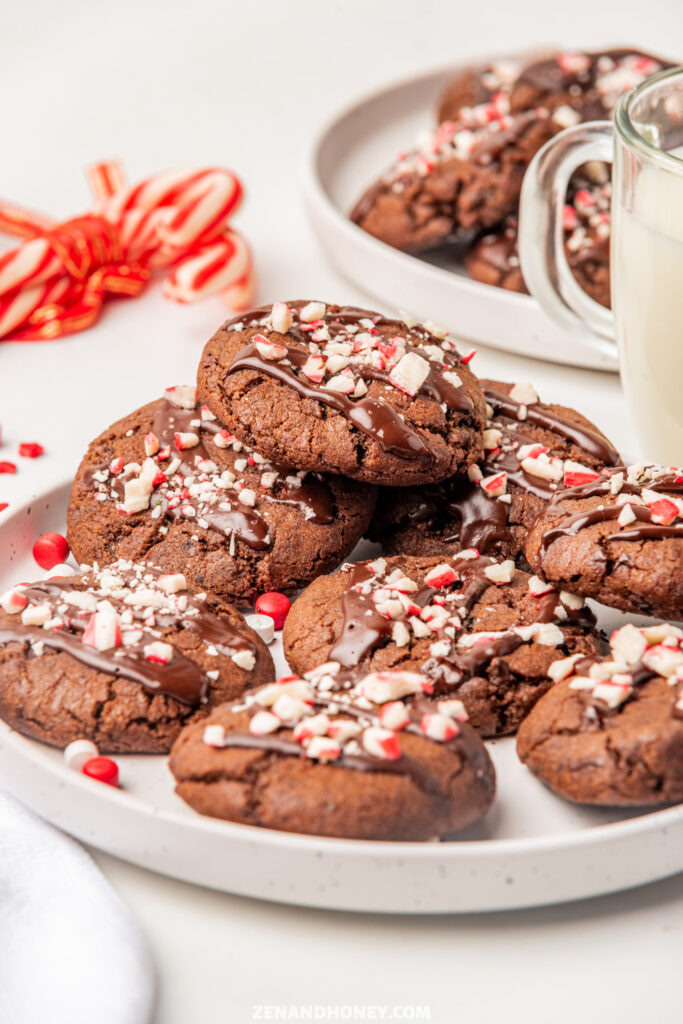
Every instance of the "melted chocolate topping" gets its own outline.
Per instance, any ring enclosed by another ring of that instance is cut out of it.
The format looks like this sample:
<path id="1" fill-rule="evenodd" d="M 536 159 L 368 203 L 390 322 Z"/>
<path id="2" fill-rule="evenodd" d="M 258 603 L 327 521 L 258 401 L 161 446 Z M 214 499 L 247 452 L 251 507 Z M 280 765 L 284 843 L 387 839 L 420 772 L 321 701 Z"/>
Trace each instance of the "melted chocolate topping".
<path id="1" fill-rule="evenodd" d="M 64 624 L 61 628 L 47 629 L 6 621 L 0 628 L 0 646 L 12 642 L 24 643 L 30 656 L 34 654 L 29 646 L 39 642 L 52 649 L 64 652 L 78 661 L 102 672 L 138 683 L 151 694 L 161 694 L 193 707 L 207 702 L 211 681 L 199 664 L 174 647 L 173 658 L 164 665 L 144 657 L 143 647 L 157 640 L 168 642 L 174 638 L 149 632 L 143 623 L 150 609 L 121 604 L 114 595 L 107 594 L 106 600 L 121 606 L 116 610 L 131 612 L 136 626 L 143 633 L 136 642 L 101 651 L 83 642 L 82 636 L 93 613 L 68 603 L 68 611 L 60 614 L 58 610 L 68 592 L 79 590 L 69 578 L 33 584 L 22 590 L 30 604 L 48 604 L 55 615 L 61 618 Z M 197 635 L 203 643 L 214 645 L 218 651 L 228 657 L 240 651 L 254 651 L 253 646 L 240 636 L 225 618 L 219 617 L 212 609 L 212 599 L 200 600 L 188 593 L 187 610 L 182 614 L 165 609 L 154 608 L 155 625 L 158 630 L 176 625 Z M 114 568 L 115 573 L 128 582 L 136 579 L 135 574 Z M 105 599 L 104 593 L 95 593 L 100 600 Z M 145 574 L 151 571 L 145 566 Z"/>
<path id="2" fill-rule="evenodd" d="M 407 460 L 433 461 L 433 456 L 416 431 L 407 424 L 399 411 L 387 403 L 371 396 L 355 399 L 331 390 L 304 377 L 297 372 L 310 356 L 311 335 L 297 322 L 290 327 L 286 334 L 303 346 L 304 350 L 287 346 L 286 362 L 266 360 L 261 357 L 255 345 L 247 344 L 233 359 L 228 373 L 250 370 L 265 374 L 293 389 L 300 396 L 325 404 L 343 414 L 352 425 L 376 442 L 383 450 Z M 407 344 L 406 353 L 415 353 L 428 360 L 429 372 L 420 390 L 463 418 L 473 413 L 474 404 L 466 392 L 445 378 L 444 371 L 456 371 L 461 366 L 457 353 L 444 352 L 444 364 L 440 365 L 415 346 Z M 327 322 L 332 326 L 358 326 L 361 320 L 371 319 L 376 327 L 387 326 L 405 335 L 408 330 L 404 322 L 387 318 L 353 307 L 344 307 L 336 312 L 327 312 Z M 359 362 L 353 362 L 352 367 L 359 379 L 380 381 L 393 388 L 388 372 Z M 248 323 L 251 319 L 266 316 L 270 311 L 270 307 L 262 307 L 226 323 L 226 330 L 236 323 Z"/>
<path id="3" fill-rule="evenodd" d="M 558 525 L 545 531 L 541 543 L 541 550 L 544 555 L 552 543 L 562 537 L 575 536 L 580 530 L 598 523 L 616 521 L 624 509 L 624 505 L 608 504 L 600 507 L 584 510 L 570 515 L 561 520 Z M 683 537 L 683 523 L 666 525 L 654 523 L 648 507 L 634 503 L 629 505 L 638 525 L 609 534 L 605 539 L 609 541 L 634 541 Z M 548 505 L 548 512 L 552 512 L 555 506 L 564 501 L 585 499 L 601 495 L 611 495 L 609 478 L 582 486 L 559 490 Z M 649 490 L 665 493 L 680 493 L 683 488 L 683 484 L 673 477 L 662 477 L 646 485 Z M 620 493 L 640 495 L 642 488 L 633 484 L 623 483 Z"/>
<path id="4" fill-rule="evenodd" d="M 191 505 L 196 509 L 201 505 L 199 516 L 212 529 L 226 537 L 235 536 L 254 550 L 266 550 L 271 544 L 267 522 L 256 508 L 251 508 L 231 497 L 230 491 L 220 490 L 214 500 L 203 505 L 202 499 L 195 499 L 188 492 L 182 503 L 172 507 L 163 495 L 159 498 L 163 515 L 177 519 L 183 519 L 183 506 Z M 201 419 L 200 406 L 189 410 L 175 405 L 166 399 L 161 399 L 156 406 L 152 428 L 162 448 L 168 446 L 176 453 L 174 438 L 176 433 L 195 432 L 199 438 L 199 444 L 177 454 L 181 461 L 180 471 L 184 477 L 197 476 L 196 459 L 213 461 L 202 439 L 202 435 L 216 436 L 224 427 L 216 421 Z M 333 498 L 330 489 L 321 478 L 309 472 L 299 487 L 277 483 L 273 489 L 258 489 L 256 502 L 289 505 L 299 510 L 311 524 L 327 525 L 333 522 Z M 108 485 L 122 499 L 125 485 L 129 476 L 111 476 Z M 262 470 L 273 469 L 283 478 L 291 472 L 280 467 L 263 463 Z M 109 467 L 99 466 L 87 473 L 86 482 L 92 485 L 95 474 Z"/>

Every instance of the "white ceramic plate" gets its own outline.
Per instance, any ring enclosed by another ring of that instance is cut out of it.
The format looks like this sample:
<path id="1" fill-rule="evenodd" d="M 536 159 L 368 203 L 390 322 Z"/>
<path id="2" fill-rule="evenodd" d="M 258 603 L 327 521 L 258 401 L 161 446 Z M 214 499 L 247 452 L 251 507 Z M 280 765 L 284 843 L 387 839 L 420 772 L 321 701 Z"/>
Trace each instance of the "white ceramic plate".
<path id="1" fill-rule="evenodd" d="M 454 257 L 442 254 L 423 258 L 405 254 L 371 237 L 347 219 L 349 212 L 364 190 L 390 165 L 397 154 L 411 145 L 419 130 L 433 125 L 438 94 L 457 69 L 450 68 L 400 82 L 373 94 L 335 116 L 318 134 L 303 167 L 304 200 L 311 223 L 329 260 L 341 274 L 390 309 L 402 308 L 423 319 L 430 318 L 447 326 L 459 338 L 528 356 L 593 369 L 618 370 L 616 348 L 612 342 L 595 338 L 585 331 L 568 332 L 548 317 L 535 299 L 470 280 Z"/>
<path id="2" fill-rule="evenodd" d="M 83 841 L 145 867 L 184 880 L 248 896 L 323 908 L 392 912 L 459 912 L 503 909 L 572 900 L 626 888 L 670 875 L 683 869 L 683 805 L 647 813 L 575 807 L 554 796 L 528 773 L 516 758 L 513 739 L 488 744 L 498 773 L 498 797 L 488 817 L 452 843 L 375 843 L 300 836 L 222 822 L 197 815 L 175 796 L 165 758 L 156 756 L 117 756 L 123 788 L 116 791 L 67 768 L 60 752 L 25 738 L 0 722 L 0 776 L 3 785 L 42 816 Z M 50 529 L 63 532 L 70 482 L 0 515 L 0 592 L 17 582 L 37 577 L 30 549 L 36 537 Z M 607 612 L 601 622 L 610 629 L 619 617 Z M 281 646 L 275 657 L 284 669 Z"/>

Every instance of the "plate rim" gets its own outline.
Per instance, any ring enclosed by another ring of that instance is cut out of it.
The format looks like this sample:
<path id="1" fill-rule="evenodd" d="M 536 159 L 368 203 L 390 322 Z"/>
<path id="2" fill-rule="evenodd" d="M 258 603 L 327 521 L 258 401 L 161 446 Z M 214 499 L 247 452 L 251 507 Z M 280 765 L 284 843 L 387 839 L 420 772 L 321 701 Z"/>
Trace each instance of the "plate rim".
<path id="1" fill-rule="evenodd" d="M 398 855 L 403 859 L 432 861 L 446 858 L 452 861 L 474 857 L 523 857 L 528 854 L 546 854 L 561 850 L 565 852 L 602 842 L 610 844 L 672 827 L 683 827 L 683 803 L 667 807 L 653 809 L 625 820 L 591 825 L 568 832 L 537 837 L 529 836 L 499 839 L 455 840 L 451 842 L 426 842 L 359 840 L 292 833 L 231 822 L 198 814 L 190 816 L 145 802 L 142 798 L 126 791 L 103 786 L 97 792 L 91 789 L 92 781 L 70 769 L 62 761 L 54 765 L 40 764 L 40 757 L 31 756 L 31 749 L 55 752 L 59 749 L 25 736 L 0 720 L 0 747 L 7 740 L 21 758 L 31 761 L 37 769 L 55 775 L 77 791 L 81 790 L 105 803 L 110 802 L 143 818 L 149 815 L 178 827 L 188 826 L 193 831 L 219 836 L 226 833 L 233 840 L 295 850 L 305 853 L 313 853 L 322 846 L 323 853 L 350 855 L 354 857 L 373 855 Z M 57 493 L 72 488 L 72 477 L 66 477 L 60 483 L 52 484 L 0 513 L 0 534 L 12 519 L 26 519 L 32 505 L 36 500 L 56 499 Z M 123 759 L 130 757 L 158 758 L 168 762 L 167 755 L 131 755 L 119 755 Z"/>
<path id="2" fill-rule="evenodd" d="M 316 215 L 329 223 L 348 240 L 349 244 L 407 273 L 411 272 L 422 281 L 434 281 L 444 288 L 453 284 L 456 277 L 458 289 L 468 294 L 473 301 L 486 302 L 504 300 L 513 316 L 515 310 L 527 313 L 544 313 L 540 303 L 531 295 L 497 288 L 463 275 L 455 275 L 446 269 L 421 260 L 414 255 L 397 249 L 363 231 L 335 204 L 324 185 L 318 168 L 323 147 L 342 123 L 366 106 L 377 102 L 399 89 L 441 78 L 477 62 L 469 62 L 446 66 L 395 79 L 359 96 L 320 121 L 300 159 L 299 183 L 304 203 L 315 234 L 321 241 L 319 231 L 315 223 Z M 578 325 L 555 325 L 556 330 L 562 329 L 567 339 L 573 339 L 593 354 L 595 363 L 569 362 L 550 357 L 541 350 L 532 355 L 512 347 L 498 346 L 502 350 L 526 358 L 535 358 L 542 361 L 611 373 L 619 373 L 617 343 L 593 335 Z M 494 342 L 481 342 L 495 349 Z M 493 59 L 480 56 L 479 60 Z"/>

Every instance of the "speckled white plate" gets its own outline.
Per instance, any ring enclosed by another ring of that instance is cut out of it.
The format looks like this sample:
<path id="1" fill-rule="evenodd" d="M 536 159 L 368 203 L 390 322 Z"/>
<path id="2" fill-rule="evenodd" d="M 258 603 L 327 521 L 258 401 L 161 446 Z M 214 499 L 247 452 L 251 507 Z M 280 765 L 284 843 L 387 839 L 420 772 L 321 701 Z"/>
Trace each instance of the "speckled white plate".
<path id="1" fill-rule="evenodd" d="M 0 775 L 3 785 L 39 814 L 83 841 L 145 867 L 187 881 L 253 897 L 317 907 L 346 910 L 420 913 L 496 910 L 572 900 L 639 885 L 683 870 L 683 805 L 645 813 L 575 807 L 554 796 L 528 773 L 516 758 L 513 739 L 488 744 L 498 773 L 498 797 L 488 816 L 454 842 L 418 844 L 336 840 L 288 834 L 222 822 L 197 815 L 173 794 L 173 781 L 162 756 L 118 756 L 123 789 L 114 790 L 65 767 L 61 752 L 25 738 L 0 722 Z M 37 536 L 49 530 L 63 531 L 70 484 L 66 483 L 0 515 L 0 590 L 37 576 L 30 549 Z M 602 624 L 612 629 L 619 617 L 610 612 L 601 617 Z M 285 668 L 280 645 L 275 658 Z"/>
<path id="2" fill-rule="evenodd" d="M 389 308 L 406 309 L 421 319 L 429 318 L 447 326 L 457 337 L 496 348 L 559 363 L 610 371 L 618 370 L 616 345 L 583 329 L 565 330 L 548 316 L 533 297 L 472 281 L 455 255 L 444 249 L 419 257 L 402 253 L 368 235 L 347 218 L 363 191 L 389 167 L 397 154 L 411 145 L 419 131 L 434 125 L 437 97 L 456 69 L 452 67 L 405 80 L 380 90 L 334 115 L 321 129 L 304 161 L 302 179 L 305 205 L 314 230 L 328 259 L 342 275 Z"/>

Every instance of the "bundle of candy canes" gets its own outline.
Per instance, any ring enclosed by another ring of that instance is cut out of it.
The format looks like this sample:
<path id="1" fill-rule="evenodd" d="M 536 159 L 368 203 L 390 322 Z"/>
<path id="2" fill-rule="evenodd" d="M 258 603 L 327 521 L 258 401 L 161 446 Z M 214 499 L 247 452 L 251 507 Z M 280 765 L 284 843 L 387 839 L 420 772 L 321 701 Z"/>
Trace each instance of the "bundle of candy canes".
<path id="1" fill-rule="evenodd" d="M 107 295 L 138 296 L 156 270 L 171 268 L 164 281 L 164 295 L 178 302 L 189 302 L 219 293 L 235 311 L 250 306 L 255 278 L 250 251 L 244 239 L 228 223 L 242 201 L 243 187 L 233 172 L 222 168 L 208 168 L 187 172 L 166 172 L 151 177 L 134 186 L 126 185 L 120 165 L 112 162 L 94 165 L 86 171 L 95 202 L 94 211 L 59 224 L 43 216 L 0 201 L 0 231 L 26 239 L 22 244 L 0 256 L 0 339 L 34 341 L 54 338 L 90 327 L 98 317 Z"/>

